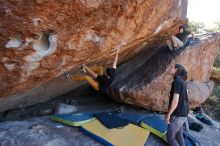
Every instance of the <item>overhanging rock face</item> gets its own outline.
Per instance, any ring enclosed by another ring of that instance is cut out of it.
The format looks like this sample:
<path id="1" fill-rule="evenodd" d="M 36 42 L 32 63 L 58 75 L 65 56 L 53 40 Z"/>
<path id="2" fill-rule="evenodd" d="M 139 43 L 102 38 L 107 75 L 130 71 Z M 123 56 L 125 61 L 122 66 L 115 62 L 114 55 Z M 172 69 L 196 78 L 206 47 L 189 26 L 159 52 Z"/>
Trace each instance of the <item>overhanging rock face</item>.
<path id="1" fill-rule="evenodd" d="M 172 77 L 167 73 L 170 67 L 176 63 L 181 64 L 187 69 L 188 73 L 189 87 L 190 87 L 189 92 L 190 107 L 194 107 L 198 106 L 205 101 L 211 93 L 213 88 L 213 83 L 209 82 L 210 72 L 216 56 L 216 51 L 219 46 L 220 42 L 220 34 L 211 34 L 209 35 L 201 36 L 200 38 L 195 40 L 192 44 L 184 49 L 180 49 L 179 51 L 171 53 L 166 47 L 161 48 L 159 52 L 148 58 L 146 54 L 141 55 L 129 62 L 128 62 L 121 67 L 109 93 L 109 95 L 118 101 L 124 102 L 130 104 L 139 106 L 158 111 L 166 111 L 168 107 L 168 99 L 172 81 Z"/>
<path id="2" fill-rule="evenodd" d="M 97 64 L 106 65 L 112 63 L 112 59 L 115 54 L 113 47 L 121 47 L 120 58 L 120 62 L 130 59 L 143 49 L 141 44 L 157 46 L 162 44 L 165 36 L 171 34 L 186 17 L 187 4 L 187 0 L 147 0 L 133 1 L 129 0 L 105 1 L 101 0 L 67 1 L 31 0 L 20 0 L 15 2 L 9 0 L 0 2 L 0 73 L 0 112 L 9 109 L 23 107 L 48 100 L 54 97 L 65 93 L 78 86 L 78 83 L 71 81 L 66 81 L 59 78 L 65 72 L 73 68 L 73 74 L 83 64 L 87 64 L 92 65 Z"/>

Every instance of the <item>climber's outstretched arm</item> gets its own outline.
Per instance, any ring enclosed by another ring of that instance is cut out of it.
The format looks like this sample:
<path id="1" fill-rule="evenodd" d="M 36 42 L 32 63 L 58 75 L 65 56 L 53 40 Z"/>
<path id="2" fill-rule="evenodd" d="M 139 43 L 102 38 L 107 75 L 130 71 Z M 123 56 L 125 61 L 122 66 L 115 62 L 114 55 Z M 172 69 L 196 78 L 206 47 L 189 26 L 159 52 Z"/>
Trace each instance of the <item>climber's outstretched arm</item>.
<path id="1" fill-rule="evenodd" d="M 192 39 L 194 40 L 195 36 L 195 33 L 193 32 L 191 32 Z"/>
<path id="2" fill-rule="evenodd" d="M 82 68 L 84 69 L 91 75 L 95 78 L 97 78 L 98 74 L 97 74 L 85 65 L 83 63 Z"/>
<path id="3" fill-rule="evenodd" d="M 117 69 L 115 68 L 117 68 L 118 56 L 120 49 L 121 48 L 118 48 L 116 54 L 115 59 L 114 57 L 113 68 Z"/>

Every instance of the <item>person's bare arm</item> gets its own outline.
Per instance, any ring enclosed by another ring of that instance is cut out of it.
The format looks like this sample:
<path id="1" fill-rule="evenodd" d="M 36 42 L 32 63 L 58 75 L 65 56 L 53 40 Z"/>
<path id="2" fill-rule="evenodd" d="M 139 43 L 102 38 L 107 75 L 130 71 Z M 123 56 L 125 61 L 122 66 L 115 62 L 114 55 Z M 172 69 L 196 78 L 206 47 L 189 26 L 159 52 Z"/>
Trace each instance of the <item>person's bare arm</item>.
<path id="1" fill-rule="evenodd" d="M 194 41 L 195 35 L 195 33 L 193 32 L 191 32 L 191 35 Z"/>
<path id="2" fill-rule="evenodd" d="M 115 68 L 117 68 L 118 56 L 120 49 L 121 48 L 118 48 L 116 54 L 115 59 L 114 57 L 113 68 L 117 69 Z"/>
<path id="3" fill-rule="evenodd" d="M 170 108 L 168 109 L 168 113 L 166 114 L 165 119 L 166 123 L 169 124 L 170 118 L 171 115 L 176 108 L 178 104 L 179 100 L 179 94 L 175 93 L 173 97 L 173 100 L 172 100 Z"/>
<path id="4" fill-rule="evenodd" d="M 97 74 L 94 72 L 89 68 L 85 65 L 82 65 L 83 69 L 84 69 L 91 75 L 95 78 L 97 78 L 98 74 Z"/>

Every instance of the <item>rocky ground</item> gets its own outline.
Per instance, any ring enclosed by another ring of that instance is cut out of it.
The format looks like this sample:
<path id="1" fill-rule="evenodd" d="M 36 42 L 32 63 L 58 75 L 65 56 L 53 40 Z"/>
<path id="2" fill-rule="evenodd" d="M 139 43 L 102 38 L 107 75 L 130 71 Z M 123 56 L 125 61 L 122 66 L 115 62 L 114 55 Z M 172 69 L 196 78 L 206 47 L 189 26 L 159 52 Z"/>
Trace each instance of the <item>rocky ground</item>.
<path id="1" fill-rule="evenodd" d="M 64 102 L 66 103 L 71 101 L 75 108 L 75 112 L 100 111 L 113 110 L 120 107 L 124 112 L 128 112 L 148 114 L 153 112 L 142 108 L 138 108 L 125 105 L 114 102 L 102 95 L 92 96 L 97 93 L 93 93 L 89 94 L 85 93 L 80 96 L 70 92 L 67 94 L 60 97 L 53 101 L 46 103 L 23 109 L 23 114 L 25 110 L 26 115 L 22 114 L 21 110 L 8 111 L 8 113 L 2 113 L 2 115 L 5 114 L 5 118 L 1 117 L 2 122 L 0 124 L 0 146 L 61 146 L 98 146 L 102 145 L 98 142 L 80 132 L 78 128 L 63 125 L 63 124 L 53 122 L 49 120 L 50 115 L 37 117 L 32 114 L 28 115 L 31 111 L 35 111 L 38 115 L 42 114 L 43 115 L 47 113 L 46 111 L 53 111 L 55 112 L 60 111 L 50 105 L 57 105 L 59 101 L 60 103 Z M 214 121 L 214 126 L 210 126 L 203 124 L 204 128 L 201 132 L 190 131 L 193 136 L 204 146 L 220 146 L 220 123 Z M 151 134 L 145 144 L 145 145 L 150 146 L 166 146 L 167 144 L 155 136 Z M 195 121 L 201 123 L 195 119 L 194 115 L 190 113 L 190 117 L 194 119 Z M 53 114 L 53 112 L 50 113 Z"/>

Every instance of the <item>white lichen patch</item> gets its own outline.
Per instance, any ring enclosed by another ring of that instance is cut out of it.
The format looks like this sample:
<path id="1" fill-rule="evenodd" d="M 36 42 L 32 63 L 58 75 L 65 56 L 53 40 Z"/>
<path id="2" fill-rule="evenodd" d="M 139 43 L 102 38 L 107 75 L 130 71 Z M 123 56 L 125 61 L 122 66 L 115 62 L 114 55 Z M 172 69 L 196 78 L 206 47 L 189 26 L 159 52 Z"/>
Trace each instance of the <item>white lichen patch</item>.
<path id="1" fill-rule="evenodd" d="M 98 45 L 102 46 L 105 40 L 104 38 L 99 36 L 96 34 L 94 33 L 96 32 L 89 30 L 91 31 L 87 31 L 87 33 L 84 33 L 72 36 L 70 40 L 67 45 L 68 45 L 68 49 L 74 50 L 75 51 L 79 51 L 84 47 L 86 42 L 91 42 L 95 44 L 93 45 Z"/>
<path id="2" fill-rule="evenodd" d="M 95 34 L 87 33 L 85 37 L 85 40 L 88 41 L 92 41 L 96 43 L 101 43 L 103 39 L 103 38 L 96 35 Z"/>
<path id="3" fill-rule="evenodd" d="M 22 35 L 23 35 L 20 31 L 18 34 L 17 32 L 14 36 L 13 35 L 7 43 L 6 42 L 5 48 L 17 48 L 21 46 L 22 44 Z"/>
<path id="4" fill-rule="evenodd" d="M 16 63 L 4 63 L 5 68 L 9 71 L 13 71 L 15 68 L 16 67 Z"/>
<path id="5" fill-rule="evenodd" d="M 33 61 L 31 62 L 39 61 L 44 57 L 50 55 L 56 51 L 57 45 L 57 36 L 54 34 L 43 33 L 39 38 L 38 40 L 34 40 L 33 43 L 33 48 L 36 52 L 26 57 L 26 61 Z"/>
<path id="6" fill-rule="evenodd" d="M 79 47 L 77 47 L 81 45 L 81 39 L 80 42 L 78 42 L 74 39 L 76 38 L 74 38 L 72 39 L 68 42 L 68 48 L 75 51 L 80 51 L 81 48 Z M 78 43 L 78 46 L 77 45 Z"/>
<path id="7" fill-rule="evenodd" d="M 20 48 L 22 50 L 28 47 L 33 41 L 33 39 L 31 38 L 25 38 L 25 42 L 24 43 Z"/>
<path id="8" fill-rule="evenodd" d="M 22 68 L 24 72 L 23 76 L 26 77 L 30 76 L 33 70 L 37 69 L 39 67 L 40 63 L 38 62 L 28 62 L 23 66 L 22 67 Z"/>
<path id="9" fill-rule="evenodd" d="M 6 43 L 5 47 L 8 48 L 16 48 L 20 46 L 22 44 L 21 41 L 15 38 L 11 38 L 11 40 Z"/>
<path id="10" fill-rule="evenodd" d="M 39 65 L 39 61 L 43 59 L 46 56 L 48 56 L 55 52 L 57 48 L 57 38 L 56 34 L 52 33 L 43 33 L 37 40 L 33 40 L 33 48 L 35 51 L 35 52 L 29 55 L 24 58 L 27 63 L 26 65 L 22 67 L 23 71 L 27 73 L 24 74 L 27 76 L 31 75 L 31 72 L 36 69 Z"/>
<path id="11" fill-rule="evenodd" d="M 34 26 L 38 26 L 42 23 L 42 19 L 38 18 L 33 18 L 32 21 Z"/>
<path id="12" fill-rule="evenodd" d="M 5 9 L 5 14 L 8 15 L 12 15 L 12 11 L 8 9 L 6 11 Z"/>

